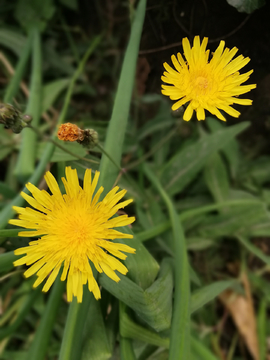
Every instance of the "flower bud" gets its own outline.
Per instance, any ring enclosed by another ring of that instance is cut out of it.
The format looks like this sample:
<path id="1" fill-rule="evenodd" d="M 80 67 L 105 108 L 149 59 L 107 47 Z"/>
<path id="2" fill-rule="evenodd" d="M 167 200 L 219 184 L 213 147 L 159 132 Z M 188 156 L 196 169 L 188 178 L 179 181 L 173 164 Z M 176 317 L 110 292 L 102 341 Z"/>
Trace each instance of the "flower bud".
<path id="1" fill-rule="evenodd" d="M 98 141 L 98 134 L 95 130 L 91 129 L 84 129 L 86 130 L 80 129 L 77 125 L 70 123 L 66 123 L 61 125 L 60 126 L 57 135 L 59 140 L 68 141 L 72 142 L 76 141 L 80 144 L 84 146 L 84 147 L 93 148 L 97 145 Z"/>
<path id="2" fill-rule="evenodd" d="M 0 103 L 0 123 L 4 125 L 6 129 L 10 129 L 15 133 L 20 133 L 25 126 L 26 128 L 31 121 L 32 121 L 32 117 L 28 115 L 22 115 L 22 113 L 13 106 L 10 104 L 6 104 L 2 103 L 1 105 Z"/>

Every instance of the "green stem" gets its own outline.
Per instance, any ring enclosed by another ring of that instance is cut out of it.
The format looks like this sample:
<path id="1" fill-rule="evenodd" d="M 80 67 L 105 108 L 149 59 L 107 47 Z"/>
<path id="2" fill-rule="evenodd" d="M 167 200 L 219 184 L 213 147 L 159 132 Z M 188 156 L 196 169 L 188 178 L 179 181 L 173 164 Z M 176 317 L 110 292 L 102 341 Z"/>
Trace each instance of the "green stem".
<path id="1" fill-rule="evenodd" d="M 182 227 L 177 213 L 171 200 L 165 191 L 157 178 L 149 167 L 145 163 L 143 168 L 146 175 L 157 190 L 165 203 L 166 203 L 169 214 L 173 232 L 175 257 L 175 293 L 173 310 L 172 323 L 170 334 L 170 339 L 169 360 L 190 359 L 190 292 L 189 273 L 186 243 Z"/>
<path id="2" fill-rule="evenodd" d="M 121 173 L 123 170 L 119 164 L 119 163 L 116 162 L 105 149 L 100 143 L 97 143 L 96 145 L 101 151 L 111 162 Z"/>

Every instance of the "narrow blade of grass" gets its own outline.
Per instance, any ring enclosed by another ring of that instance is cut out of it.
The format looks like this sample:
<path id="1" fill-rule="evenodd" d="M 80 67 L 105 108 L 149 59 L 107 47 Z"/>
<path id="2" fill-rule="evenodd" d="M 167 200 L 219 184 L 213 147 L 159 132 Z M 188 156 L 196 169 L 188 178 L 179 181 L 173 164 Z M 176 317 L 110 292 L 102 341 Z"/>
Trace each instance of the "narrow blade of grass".
<path id="1" fill-rule="evenodd" d="M 171 329 L 170 341 L 169 360 L 189 359 L 190 353 L 190 294 L 189 271 L 187 254 L 183 230 L 177 213 L 174 208 L 173 203 L 162 187 L 159 181 L 150 168 L 145 163 L 143 168 L 146 175 L 153 185 L 155 187 L 166 204 L 170 217 L 173 232 L 175 252 L 175 295 L 173 311 L 173 317 Z"/>
<path id="2" fill-rule="evenodd" d="M 20 82 L 22 81 L 27 62 L 30 56 L 31 49 L 32 47 L 33 38 L 33 34 L 32 32 L 28 34 L 28 36 L 27 41 L 22 51 L 22 53 L 20 57 L 19 58 L 15 71 L 14 75 L 10 78 L 9 84 L 6 90 L 5 91 L 5 95 L 3 101 L 5 103 L 11 103 L 18 90 L 20 86 Z"/>
<path id="3" fill-rule="evenodd" d="M 61 299 L 64 289 L 65 283 L 60 280 L 60 274 L 55 281 L 51 292 L 50 293 L 49 299 L 42 317 L 37 330 L 35 333 L 34 338 L 31 344 L 30 348 L 28 352 L 28 360 L 44 359 L 45 357 L 51 334 L 55 323 L 55 319 L 60 303 Z"/>
<path id="4" fill-rule="evenodd" d="M 196 311 L 212 300 L 222 292 L 228 288 L 236 283 L 236 280 L 229 280 L 225 281 L 218 281 L 211 284 L 203 287 L 191 294 L 191 313 L 195 312 Z"/>
<path id="5" fill-rule="evenodd" d="M 249 251 L 252 253 L 261 260 L 267 264 L 270 265 L 270 256 L 265 255 L 262 251 L 250 242 L 246 237 L 239 235 L 237 235 L 237 238 L 242 245 Z"/>
<path id="6" fill-rule="evenodd" d="M 231 207 L 244 206 L 258 205 L 259 203 L 263 204 L 259 200 L 255 199 L 240 199 L 238 200 L 230 200 L 218 203 L 203 206 L 194 208 L 181 213 L 179 216 L 179 220 L 182 221 L 192 218 L 196 216 L 231 206 Z M 136 234 L 136 239 L 141 241 L 145 241 L 159 235 L 169 229 L 171 225 L 170 221 L 165 221 L 158 225 L 153 226 L 150 230 L 146 230 Z"/>
<path id="7" fill-rule="evenodd" d="M 212 354 L 210 350 L 204 346 L 201 342 L 193 337 L 191 337 L 191 338 L 192 356 L 193 354 L 192 360 L 198 359 L 203 360 L 218 360 L 216 356 Z"/>
<path id="8" fill-rule="evenodd" d="M 37 128 L 39 124 L 41 112 L 41 102 L 42 70 L 42 64 L 41 43 L 40 32 L 38 28 L 32 28 L 31 33 L 32 31 L 31 37 L 33 38 L 32 59 L 32 67 L 30 91 L 29 99 L 26 111 L 28 115 L 32 116 L 32 126 Z M 14 174 L 22 183 L 26 182 L 29 177 L 33 174 L 35 166 L 36 151 L 36 144 L 37 136 L 31 129 L 27 128 L 22 133 L 22 137 L 19 156 L 14 172 Z"/>
<path id="9" fill-rule="evenodd" d="M 132 25 L 132 28 L 129 43 L 125 55 L 117 91 L 115 100 L 111 119 L 108 128 L 108 130 L 104 147 L 107 153 L 109 153 L 116 163 L 120 165 L 123 144 L 129 113 L 130 105 L 133 89 L 138 54 L 142 30 L 144 21 L 146 4 L 146 0 L 140 0 L 136 12 Z M 101 164 L 100 168 L 101 172 L 99 182 L 105 189 L 104 194 L 108 192 L 113 185 L 119 171 L 106 156 L 102 156 Z"/>

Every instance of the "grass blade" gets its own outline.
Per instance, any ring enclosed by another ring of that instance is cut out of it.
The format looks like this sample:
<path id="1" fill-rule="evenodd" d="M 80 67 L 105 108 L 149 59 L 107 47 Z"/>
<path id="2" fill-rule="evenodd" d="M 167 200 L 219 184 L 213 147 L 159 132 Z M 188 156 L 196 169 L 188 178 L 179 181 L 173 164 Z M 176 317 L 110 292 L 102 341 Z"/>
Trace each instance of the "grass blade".
<path id="1" fill-rule="evenodd" d="M 5 95 L 3 101 L 5 103 L 11 103 L 19 88 L 21 80 L 22 80 L 27 62 L 30 56 L 31 49 L 32 47 L 33 38 L 33 34 L 31 31 L 28 36 L 27 41 L 24 47 L 21 55 L 19 58 L 18 63 L 16 67 L 15 72 L 11 79 L 10 78 L 9 84 L 5 92 Z"/>
<path id="2" fill-rule="evenodd" d="M 56 280 L 50 293 L 49 299 L 37 330 L 28 352 L 28 360 L 34 360 L 38 359 L 43 360 L 45 357 L 50 338 L 55 322 L 55 318 L 59 307 L 65 284 L 64 282 L 60 281 L 60 277 L 59 274 Z"/>
<path id="3" fill-rule="evenodd" d="M 42 65 L 41 42 L 40 33 L 37 28 L 33 28 L 30 35 L 33 39 L 32 67 L 30 91 L 29 99 L 28 104 L 26 111 L 28 115 L 32 116 L 32 120 L 31 125 L 37 128 L 39 124 L 41 112 L 41 102 L 42 70 Z M 18 179 L 21 183 L 25 183 L 29 177 L 33 174 L 35 166 L 36 152 L 36 145 L 37 135 L 31 129 L 27 128 L 22 132 L 22 137 L 19 156 L 14 172 L 14 174 Z"/>
<path id="4" fill-rule="evenodd" d="M 171 329 L 170 342 L 169 360 L 189 359 L 190 353 L 190 294 L 189 271 L 187 254 L 183 230 L 177 213 L 174 208 L 172 201 L 163 189 L 158 179 L 147 165 L 145 163 L 143 167 L 145 174 L 158 191 L 166 204 L 170 217 L 173 232 L 175 251 L 175 295 L 173 313 L 173 317 Z"/>
<path id="5" fill-rule="evenodd" d="M 206 304 L 211 301 L 222 292 L 228 288 L 229 287 L 233 286 L 236 282 L 235 280 L 230 280 L 226 281 L 218 281 L 211 284 L 203 287 L 191 294 L 191 313 L 195 312 Z"/>
<path id="6" fill-rule="evenodd" d="M 140 0 L 134 18 L 129 43 L 125 55 L 117 91 L 115 100 L 111 119 L 108 128 L 108 130 L 104 147 L 107 153 L 109 153 L 116 163 L 120 165 L 122 154 L 122 149 L 127 123 L 135 76 L 138 53 L 145 14 L 146 4 L 146 0 Z M 106 156 L 102 156 L 101 164 L 100 168 L 101 172 L 99 182 L 105 189 L 104 194 L 108 192 L 113 185 L 119 171 Z"/>

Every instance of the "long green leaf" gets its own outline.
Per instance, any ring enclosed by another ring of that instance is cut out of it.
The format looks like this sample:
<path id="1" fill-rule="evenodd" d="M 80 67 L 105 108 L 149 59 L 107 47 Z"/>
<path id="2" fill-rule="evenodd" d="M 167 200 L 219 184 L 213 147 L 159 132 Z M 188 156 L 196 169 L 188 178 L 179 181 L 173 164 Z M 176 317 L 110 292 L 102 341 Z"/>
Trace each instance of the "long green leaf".
<path id="1" fill-rule="evenodd" d="M 32 67 L 30 91 L 29 99 L 26 111 L 28 115 L 32 116 L 32 120 L 31 125 L 37 128 L 39 124 L 41 112 L 42 69 L 41 39 L 39 30 L 36 28 L 32 28 L 32 34 L 33 40 Z M 22 132 L 22 137 L 19 156 L 14 172 L 14 175 L 24 184 L 28 179 L 34 172 L 36 155 L 36 145 L 37 135 L 31 129 L 27 128 Z"/>
<path id="2" fill-rule="evenodd" d="M 91 302 L 91 296 L 93 299 L 93 294 L 88 291 L 85 291 L 83 297 L 83 303 L 78 303 L 76 298 L 74 298 L 69 308 L 68 315 L 66 322 L 65 328 L 60 350 L 59 360 L 67 360 L 80 359 L 82 350 L 82 337 L 83 329 L 87 311 Z"/>
<path id="3" fill-rule="evenodd" d="M 265 263 L 269 265 L 270 265 L 270 256 L 267 255 L 262 252 L 259 248 L 254 245 L 244 236 L 242 236 L 238 234 L 237 237 L 237 238 L 242 245 L 249 251 Z"/>
<path id="4" fill-rule="evenodd" d="M 30 291 L 28 295 L 25 299 L 22 305 L 19 310 L 19 311 L 15 320 L 12 324 L 7 327 L 2 327 L 0 330 L 0 340 L 4 339 L 6 337 L 10 336 L 21 324 L 32 307 L 38 295 L 40 295 L 40 288 L 36 288 L 38 289 L 32 290 Z"/>
<path id="5" fill-rule="evenodd" d="M 221 151 L 224 155 L 225 156 L 229 166 L 231 174 L 231 176 L 235 179 L 239 169 L 239 162 L 240 158 L 239 151 L 239 145 L 238 141 L 234 138 L 233 137 L 221 150 Z M 213 133 L 222 129 L 224 130 L 225 126 L 224 123 L 215 118 L 209 117 L 207 119 L 206 117 L 206 122 L 212 133 Z"/>
<path id="6" fill-rule="evenodd" d="M 254 206 L 259 204 L 263 205 L 260 201 L 256 199 L 248 199 L 230 200 L 219 203 L 212 204 L 199 207 L 182 212 L 179 216 L 179 221 L 183 221 L 197 216 L 203 214 L 217 210 L 227 207 L 249 207 Z M 156 225 L 149 229 L 136 234 L 136 239 L 141 241 L 145 241 L 159 235 L 169 229 L 171 225 L 170 221 L 165 221 L 157 225 Z"/>
<path id="7" fill-rule="evenodd" d="M 216 356 L 211 353 L 209 349 L 204 346 L 201 341 L 197 340 L 195 337 L 191 337 L 191 338 L 192 356 L 193 354 L 192 360 L 218 360 Z"/>
<path id="8" fill-rule="evenodd" d="M 5 95 L 3 101 L 5 103 L 11 103 L 19 88 L 21 80 L 22 80 L 26 66 L 28 60 L 30 56 L 32 46 L 33 38 L 33 32 L 31 32 L 28 36 L 27 41 L 22 51 L 22 53 L 20 57 L 16 66 L 15 72 L 11 79 L 7 88 L 5 91 Z M 1 29 L 0 31 L 0 38 L 1 36 Z"/>
<path id="9" fill-rule="evenodd" d="M 169 197 L 163 189 L 158 179 L 145 163 L 143 167 L 145 174 L 158 191 L 166 204 L 169 213 L 172 226 L 174 240 L 175 262 L 175 295 L 173 313 L 173 317 L 170 338 L 170 343 L 169 360 L 189 359 L 190 353 L 190 294 L 189 271 L 187 254 L 183 230 L 178 218 L 178 215 Z"/>
<path id="10" fill-rule="evenodd" d="M 108 130 L 104 147 L 107 153 L 109 153 L 116 163 L 120 165 L 122 154 L 122 149 L 128 118 L 135 76 L 138 53 L 145 14 L 146 4 L 146 0 L 141 0 L 138 4 L 132 26 L 129 43 L 125 55 L 113 109 L 112 116 L 108 128 Z M 119 171 L 110 161 L 107 156 L 103 156 L 101 162 L 100 168 L 101 172 L 99 182 L 105 189 L 104 194 L 106 194 L 111 188 L 117 176 Z"/>
<path id="11" fill-rule="evenodd" d="M 123 337 L 134 339 L 148 343 L 154 345 L 169 348 L 169 338 L 163 338 L 157 333 L 141 326 L 132 321 L 126 312 L 126 307 L 120 302 L 120 335 Z"/>
<path id="12" fill-rule="evenodd" d="M 157 331 L 161 331 L 169 328 L 171 323 L 172 294 L 173 286 L 172 271 L 170 262 L 164 261 L 162 264 L 161 270 L 158 278 L 148 289 L 144 290 L 139 286 L 125 276 L 120 274 L 119 273 L 120 281 L 116 283 L 104 274 L 99 275 L 99 283 L 108 291 L 117 298 L 134 310 L 140 318 Z"/>
<path id="13" fill-rule="evenodd" d="M 5 252 L 7 253 L 0 254 L 0 273 L 3 272 L 7 272 L 13 268 L 13 263 L 18 257 L 14 255 L 14 252 Z"/>
<path id="14" fill-rule="evenodd" d="M 84 331 L 84 344 L 83 349 L 82 356 L 81 360 L 89 360 L 87 359 L 96 360 L 105 360 L 110 359 L 112 354 L 112 350 L 109 343 L 103 318 L 100 307 L 100 302 L 98 302 L 93 298 L 89 306 L 88 311 L 85 315 L 86 319 Z"/>
<path id="15" fill-rule="evenodd" d="M 217 153 L 212 155 L 206 165 L 204 169 L 204 177 L 208 188 L 213 197 L 216 202 L 222 202 L 226 200 L 228 196 L 229 190 L 229 181 L 227 171 L 224 163 L 219 153 Z"/>
<path id="16" fill-rule="evenodd" d="M 206 286 L 201 288 L 193 293 L 192 292 L 191 299 L 191 313 L 195 312 L 206 304 L 211 301 L 222 292 L 228 288 L 229 287 L 233 286 L 236 282 L 235 280 L 229 280 L 227 281 L 218 281 Z"/>
<path id="17" fill-rule="evenodd" d="M 43 360 L 45 357 L 51 334 L 55 323 L 55 319 L 60 303 L 64 289 L 65 283 L 60 280 L 60 274 L 55 281 L 51 292 L 50 293 L 49 299 L 42 317 L 37 330 L 35 333 L 34 338 L 32 342 L 29 350 L 27 360 L 34 360 L 38 359 Z"/>
<path id="18" fill-rule="evenodd" d="M 27 42 L 27 38 L 17 31 L 10 30 L 5 27 L 4 27 L 0 29 L 0 44 L 3 45 L 13 51 L 17 56 L 21 56 L 21 55 L 24 50 L 25 46 Z"/>

